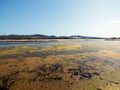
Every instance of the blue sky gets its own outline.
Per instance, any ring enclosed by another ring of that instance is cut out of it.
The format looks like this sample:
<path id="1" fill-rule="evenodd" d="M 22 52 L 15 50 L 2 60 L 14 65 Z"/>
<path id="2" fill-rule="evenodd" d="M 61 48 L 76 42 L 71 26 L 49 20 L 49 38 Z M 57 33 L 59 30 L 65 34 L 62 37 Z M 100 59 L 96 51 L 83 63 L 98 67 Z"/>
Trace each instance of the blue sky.
<path id="1" fill-rule="evenodd" d="M 120 0 L 0 0 L 0 35 L 7 34 L 38 34 L 55 35 L 59 36 L 60 35 L 80 35 L 95 36 L 110 37 L 117 36 L 115 37 L 120 37 Z"/>

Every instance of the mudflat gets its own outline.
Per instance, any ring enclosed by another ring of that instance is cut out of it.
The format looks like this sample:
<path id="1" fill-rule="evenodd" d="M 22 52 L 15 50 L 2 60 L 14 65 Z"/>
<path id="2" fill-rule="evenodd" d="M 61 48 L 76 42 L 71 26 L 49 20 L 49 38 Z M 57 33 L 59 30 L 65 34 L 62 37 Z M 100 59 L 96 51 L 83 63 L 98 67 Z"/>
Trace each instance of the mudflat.
<path id="1" fill-rule="evenodd" d="M 119 44 L 106 43 L 102 42 L 104 43 L 82 44 L 65 44 L 47 45 L 43 46 L 45 47 L 31 46 L 21 46 L 1 47 L 0 50 L 0 90 L 120 90 L 120 59 Z"/>

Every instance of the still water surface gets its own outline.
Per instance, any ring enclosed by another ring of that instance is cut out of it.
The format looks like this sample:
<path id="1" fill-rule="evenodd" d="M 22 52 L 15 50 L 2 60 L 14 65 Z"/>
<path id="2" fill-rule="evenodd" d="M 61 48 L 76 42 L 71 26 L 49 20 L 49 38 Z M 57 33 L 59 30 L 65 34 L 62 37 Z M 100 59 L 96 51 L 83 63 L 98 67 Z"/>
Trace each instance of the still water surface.
<path id="1" fill-rule="evenodd" d="M 65 39 L 67 40 L 52 42 L 0 42 L 0 48 L 6 47 L 19 46 L 31 46 L 44 47 L 49 44 L 49 45 L 62 44 L 66 44 L 64 45 L 69 44 L 81 44 L 82 46 L 81 50 L 78 50 L 78 51 L 83 53 L 84 52 L 97 52 L 101 50 L 110 50 L 115 51 L 119 53 L 120 53 L 120 41 L 106 41 L 102 39 L 103 40 L 98 39 L 100 40 L 92 39 L 94 40 L 90 39 L 85 40 L 87 39 Z"/>
<path id="2" fill-rule="evenodd" d="M 87 43 L 85 44 L 89 43 L 100 42 L 105 40 L 91 40 L 77 39 L 68 39 L 70 40 L 65 40 L 58 42 L 60 41 L 48 42 L 0 42 L 0 47 L 4 47 L 13 46 L 23 46 L 21 45 L 26 46 L 24 45 L 31 46 L 42 46 L 50 44 L 83 44 Z"/>
<path id="3" fill-rule="evenodd" d="M 53 45 L 56 44 L 80 44 L 87 47 L 86 49 L 89 50 L 93 51 L 96 50 L 114 50 L 120 52 L 120 41 L 106 41 L 102 39 L 97 40 L 95 39 L 67 39 L 62 41 L 48 42 L 0 42 L 0 48 L 4 47 L 19 46 L 38 46 L 43 47 L 49 44 Z"/>

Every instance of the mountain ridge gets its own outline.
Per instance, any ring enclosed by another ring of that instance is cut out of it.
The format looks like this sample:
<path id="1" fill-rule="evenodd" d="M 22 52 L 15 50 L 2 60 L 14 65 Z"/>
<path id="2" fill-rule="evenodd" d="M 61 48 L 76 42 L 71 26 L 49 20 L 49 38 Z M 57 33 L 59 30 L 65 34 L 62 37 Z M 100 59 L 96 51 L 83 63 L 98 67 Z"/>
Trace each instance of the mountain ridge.
<path id="1" fill-rule="evenodd" d="M 11 34 L 9 35 L 0 35 L 0 39 L 80 39 L 78 38 L 83 39 L 101 39 L 101 37 L 88 36 L 76 35 L 66 36 L 62 36 L 48 35 L 40 34 L 26 35 L 19 35 L 15 34 Z"/>

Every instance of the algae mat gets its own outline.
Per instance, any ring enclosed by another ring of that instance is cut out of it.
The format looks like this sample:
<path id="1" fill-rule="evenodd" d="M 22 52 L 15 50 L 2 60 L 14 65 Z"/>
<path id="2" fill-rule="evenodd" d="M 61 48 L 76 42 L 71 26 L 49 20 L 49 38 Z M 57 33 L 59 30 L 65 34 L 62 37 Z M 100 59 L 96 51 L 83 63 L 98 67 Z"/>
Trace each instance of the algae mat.
<path id="1" fill-rule="evenodd" d="M 97 43 L 99 44 L 90 44 L 86 45 L 82 44 L 71 44 L 51 45 L 47 45 L 43 47 L 27 46 L 17 46 L 0 48 L 0 90 L 120 90 L 120 54 L 117 50 L 111 49 L 109 49 L 114 47 L 117 48 L 116 45 L 102 43 L 102 44 Z"/>

